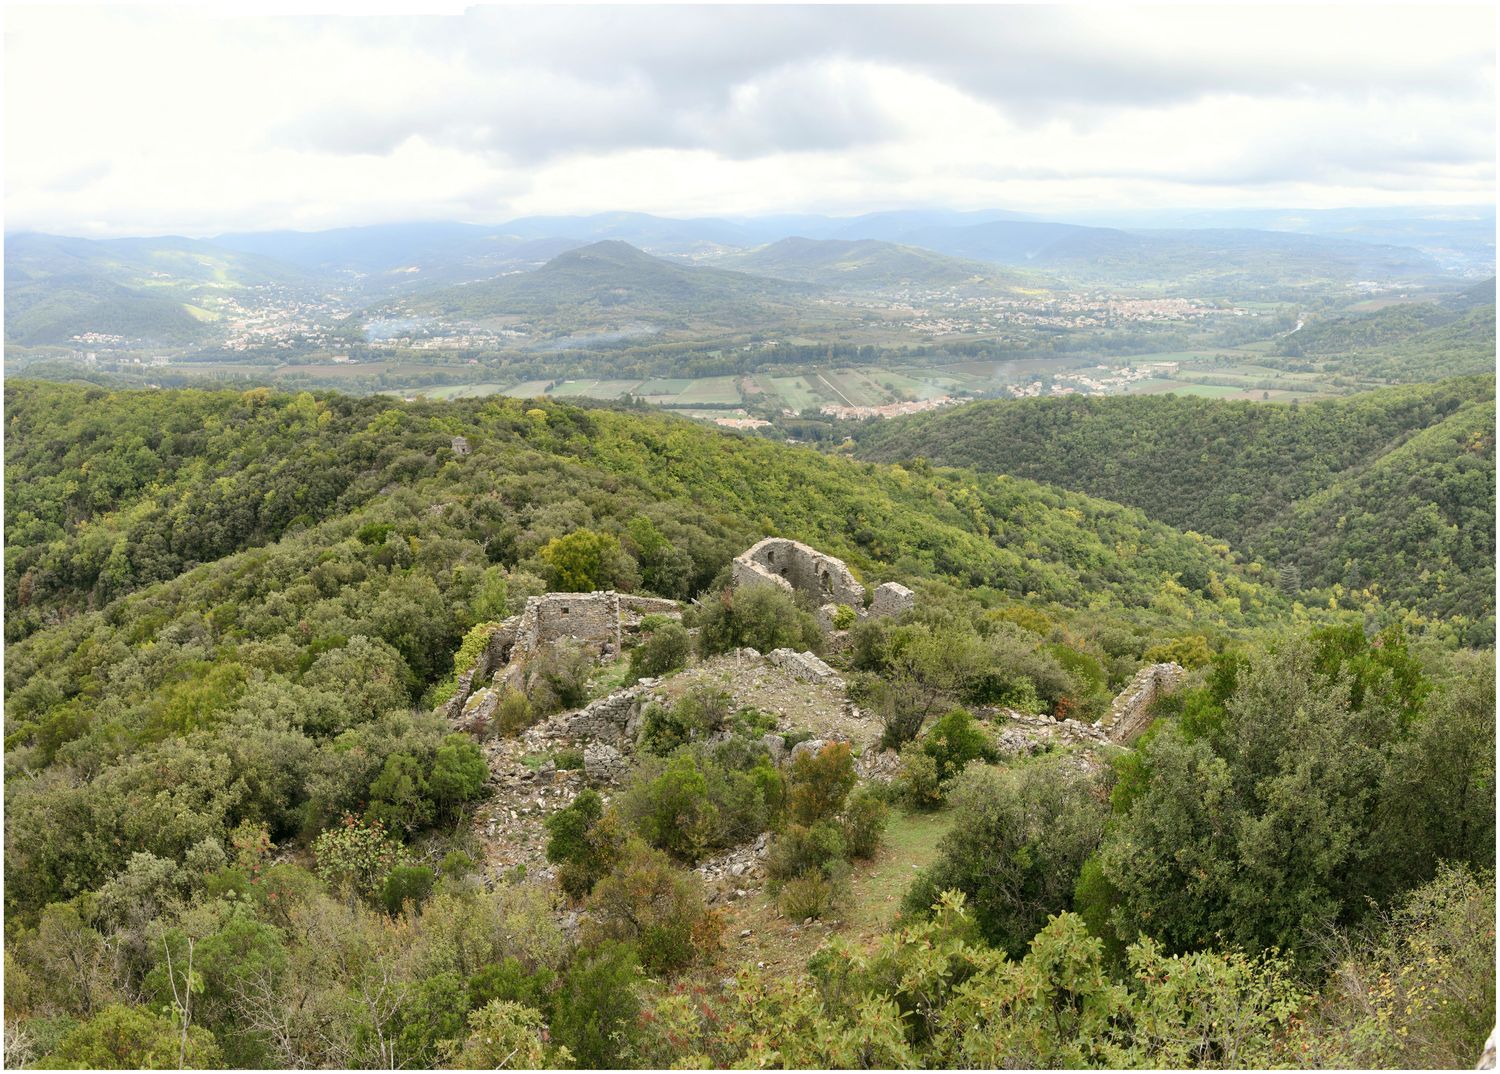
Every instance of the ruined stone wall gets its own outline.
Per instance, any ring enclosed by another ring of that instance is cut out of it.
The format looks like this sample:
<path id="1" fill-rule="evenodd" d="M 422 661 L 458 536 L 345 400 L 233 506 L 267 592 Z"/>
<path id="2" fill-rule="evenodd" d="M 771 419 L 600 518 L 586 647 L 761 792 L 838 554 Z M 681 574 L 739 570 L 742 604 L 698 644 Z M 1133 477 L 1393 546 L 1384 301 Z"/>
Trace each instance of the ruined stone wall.
<path id="1" fill-rule="evenodd" d="M 611 592 L 594 592 L 589 594 L 552 593 L 528 599 L 523 619 L 530 618 L 521 631 L 528 651 L 542 644 L 564 638 L 572 638 L 591 645 L 610 645 L 618 653 L 620 642 L 620 602 L 618 594 Z"/>
<path id="2" fill-rule="evenodd" d="M 622 611 L 638 615 L 659 614 L 680 617 L 682 609 L 680 602 L 671 599 L 627 594 L 617 594 L 619 605 Z"/>
<path id="3" fill-rule="evenodd" d="M 1162 663 L 1146 666 L 1139 670 L 1128 685 L 1113 701 L 1109 713 L 1099 721 L 1098 725 L 1115 743 L 1126 743 L 1144 731 L 1150 722 L 1150 707 L 1160 697 L 1175 691 L 1185 679 L 1187 670 L 1174 663 Z"/>
<path id="4" fill-rule="evenodd" d="M 459 675 L 456 694 L 441 710 L 449 719 L 459 718 L 476 686 L 494 678 L 499 683 L 518 689 L 524 686 L 525 665 L 540 646 L 563 639 L 574 639 L 600 654 L 618 656 L 622 650 L 624 632 L 637 626 L 642 616 L 649 614 L 681 615 L 681 604 L 669 599 L 623 595 L 609 590 L 589 593 L 551 593 L 528 598 L 523 611 L 498 625 L 476 665 Z"/>
<path id="5" fill-rule="evenodd" d="M 742 584 L 774 577 L 795 591 L 811 598 L 815 604 L 847 604 L 856 609 L 863 609 L 865 601 L 865 590 L 842 560 L 822 553 L 802 543 L 782 538 L 765 538 L 735 559 L 734 573 L 736 584 Z"/>
<path id="6" fill-rule="evenodd" d="M 872 617 L 895 617 L 915 607 L 915 594 L 907 587 L 895 582 L 886 582 L 876 588 L 868 613 Z"/>
<path id="7" fill-rule="evenodd" d="M 913 591 L 898 583 L 888 582 L 878 586 L 866 608 L 867 591 L 844 562 L 796 541 L 779 538 L 765 538 L 734 559 L 730 568 L 735 587 L 759 584 L 769 584 L 810 599 L 818 610 L 818 623 L 826 633 L 832 631 L 835 614 L 840 604 L 849 607 L 861 618 L 900 615 L 916 606 Z"/>

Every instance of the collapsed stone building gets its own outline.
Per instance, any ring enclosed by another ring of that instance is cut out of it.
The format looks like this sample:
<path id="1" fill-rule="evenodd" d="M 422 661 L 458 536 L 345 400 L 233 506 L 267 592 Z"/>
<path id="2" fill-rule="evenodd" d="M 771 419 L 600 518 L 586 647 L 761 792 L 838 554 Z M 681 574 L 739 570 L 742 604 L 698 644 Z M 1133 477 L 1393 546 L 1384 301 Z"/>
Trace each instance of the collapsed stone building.
<path id="1" fill-rule="evenodd" d="M 833 629 L 834 617 L 841 605 L 850 608 L 858 618 L 897 616 L 915 606 L 915 594 L 908 588 L 896 582 L 883 583 L 870 594 L 843 561 L 794 540 L 770 537 L 762 540 L 733 560 L 732 576 L 735 586 L 772 585 L 793 594 L 808 597 L 818 609 L 818 620 L 825 631 Z"/>

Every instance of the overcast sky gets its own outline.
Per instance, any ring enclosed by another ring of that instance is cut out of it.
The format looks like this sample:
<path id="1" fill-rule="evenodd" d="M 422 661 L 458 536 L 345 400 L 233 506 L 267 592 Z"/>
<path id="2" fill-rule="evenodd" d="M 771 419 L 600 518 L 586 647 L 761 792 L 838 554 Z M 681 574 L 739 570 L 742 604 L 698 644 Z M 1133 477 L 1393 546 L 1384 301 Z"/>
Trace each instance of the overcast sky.
<path id="1" fill-rule="evenodd" d="M 1492 204 L 1495 160 L 1495 14 L 1487 7 L 1360 7 L 1325 8 L 801 7 L 490 7 L 420 15 L 251 16 L 167 8 L 8 8 L 5 18 L 5 227 L 93 235 L 326 227 L 424 218 L 495 222 L 521 215 L 633 210 L 679 216 L 804 211 L 847 213 L 911 206 L 1034 210 L 1176 207 Z"/>

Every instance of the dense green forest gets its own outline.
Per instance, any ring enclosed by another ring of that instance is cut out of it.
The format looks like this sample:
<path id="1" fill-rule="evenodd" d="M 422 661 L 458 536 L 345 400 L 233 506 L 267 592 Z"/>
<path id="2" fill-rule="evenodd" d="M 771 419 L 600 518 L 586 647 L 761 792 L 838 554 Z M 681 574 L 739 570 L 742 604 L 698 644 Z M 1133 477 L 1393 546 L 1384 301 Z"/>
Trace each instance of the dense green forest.
<path id="1" fill-rule="evenodd" d="M 406 404 L 389 399 L 243 392 L 107 392 L 103 389 L 21 382 L 8 385 L 7 578 L 11 638 L 22 636 L 59 609 L 102 608 L 114 597 L 296 530 L 306 539 L 323 519 L 348 525 L 364 505 L 414 495 L 463 507 L 457 532 L 496 562 L 515 564 L 573 525 L 602 525 L 621 532 L 635 513 L 660 514 L 695 567 L 676 596 L 692 595 L 730 557 L 766 533 L 787 533 L 827 547 L 873 577 L 901 572 L 1048 602 L 1150 607 L 1153 601 L 1219 626 L 1253 623 L 1281 599 L 1256 569 L 1212 542 L 1186 537 L 1119 505 L 1012 480 L 860 464 L 760 440 L 726 435 L 643 408 L 632 412 L 505 399 Z M 474 454 L 460 460 L 450 446 L 454 435 L 467 436 Z M 508 485 L 534 489 L 510 497 Z"/>
<path id="2" fill-rule="evenodd" d="M 1311 321 L 1295 333 L 1282 336 L 1277 348 L 1282 355 L 1315 359 L 1320 369 L 1375 382 L 1406 383 L 1493 372 L 1495 355 L 1495 326 L 1494 281 L 1489 282 L 1488 300 L 1469 305 L 1470 292 L 1465 292 L 1447 308 L 1431 303 L 1393 305 L 1369 314 L 1337 316 Z"/>
<path id="3" fill-rule="evenodd" d="M 1379 391 L 1338 400 L 1293 405 L 1219 402 L 1187 397 L 1085 398 L 986 402 L 947 412 L 866 424 L 858 430 L 860 457 L 885 460 L 922 459 L 1047 482 L 1128 503 L 1173 526 L 1219 537 L 1284 576 L 1289 589 L 1314 589 L 1327 599 L 1358 604 L 1371 594 L 1417 618 L 1448 620 L 1461 640 L 1482 645 L 1494 636 L 1494 378 L 1489 375 Z"/>
<path id="4" fill-rule="evenodd" d="M 1368 612 L 1315 606 L 1276 570 L 1127 507 L 1008 475 L 864 462 L 714 430 L 647 410 L 493 398 L 441 404 L 252 390 L 139 392 L 11 381 L 6 406 L 6 1063 L 46 1067 L 1327 1066 L 1470 1064 L 1494 1018 L 1494 653 L 1453 650 L 1453 633 L 1418 634 Z M 833 660 L 900 758 L 894 780 L 857 779 L 850 748 L 836 741 L 775 764 L 761 714 L 702 691 L 644 713 L 633 766 L 611 795 L 585 791 L 545 822 L 554 877 L 487 873 L 470 820 L 490 791 L 485 748 L 604 689 L 587 664 L 556 650 L 492 725 L 457 726 L 432 712 L 491 625 L 543 590 L 613 588 L 689 600 L 682 623 L 653 626 L 614 674 L 676 675 L 737 647 L 823 646 L 809 613 L 776 590 L 725 588 L 728 559 L 766 534 L 795 537 L 844 558 L 866 583 L 897 579 L 919 590 L 914 612 L 857 623 Z M 894 815 L 950 818 L 930 865 L 914 873 L 893 926 L 866 946 L 836 935 L 792 973 L 742 965 L 693 865 L 764 831 L 776 904 L 789 923 L 842 915 L 852 868 L 878 854 Z M 1172 659 L 1190 674 L 1135 746 L 1005 752 L 996 706 L 1093 720 L 1143 663 Z M 1441 447 L 1468 396 L 1451 384 L 1424 397 L 1429 419 L 1356 492 L 1369 498 Z"/>

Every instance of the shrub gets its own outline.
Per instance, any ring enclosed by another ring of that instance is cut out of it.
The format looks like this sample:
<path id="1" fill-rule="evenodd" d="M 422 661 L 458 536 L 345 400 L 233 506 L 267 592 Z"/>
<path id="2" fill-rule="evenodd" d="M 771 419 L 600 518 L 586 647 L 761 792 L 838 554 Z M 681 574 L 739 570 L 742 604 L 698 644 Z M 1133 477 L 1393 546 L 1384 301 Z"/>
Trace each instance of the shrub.
<path id="1" fill-rule="evenodd" d="M 849 849 L 840 826 L 831 820 L 824 820 L 809 827 L 793 823 L 773 841 L 767 860 L 767 871 L 773 885 L 780 885 L 798 876 L 813 872 L 831 876 L 836 866 L 847 858 Z"/>
<path id="2" fill-rule="evenodd" d="M 752 647 L 763 653 L 779 648 L 819 651 L 822 645 L 822 634 L 813 616 L 797 606 L 793 597 L 779 588 L 768 585 L 752 585 L 740 588 L 725 588 L 718 593 L 717 599 L 707 599 L 699 610 L 697 621 L 699 627 L 698 646 L 700 655 L 708 656 L 743 647 Z"/>
<path id="3" fill-rule="evenodd" d="M 696 728 L 688 725 L 674 704 L 671 709 L 652 701 L 640 715 L 640 732 L 635 744 L 643 751 L 663 757 L 675 752 L 678 747 L 690 741 Z"/>
<path id="4" fill-rule="evenodd" d="M 829 743 L 816 751 L 804 751 L 795 757 L 790 767 L 787 796 L 788 809 L 791 819 L 798 824 L 811 825 L 840 811 L 857 778 L 850 748 L 847 743 Z"/>
<path id="5" fill-rule="evenodd" d="M 565 892 L 577 899 L 587 895 L 601 876 L 605 875 L 617 859 L 621 839 L 613 815 L 605 816 L 601 797 L 593 789 L 584 789 L 567 808 L 550 815 L 544 823 L 549 836 L 545 851 L 547 860 L 558 866 L 558 882 Z"/>
<path id="6" fill-rule="evenodd" d="M 668 756 L 681 746 L 718 729 L 728 712 L 728 695 L 710 688 L 699 687 L 680 698 L 670 709 L 653 702 L 643 713 L 638 745 L 643 751 L 660 756 Z"/>
<path id="7" fill-rule="evenodd" d="M 747 770 L 728 768 L 702 747 L 682 749 L 666 761 L 650 758 L 637 769 L 629 785 L 618 800 L 622 815 L 651 844 L 684 861 L 695 861 L 710 849 L 738 844 L 768 827 L 781 793 L 779 776 L 769 764 L 759 762 Z"/>
<path id="8" fill-rule="evenodd" d="M 115 1005 L 107 1007 L 66 1034 L 55 1051 L 43 1060 L 41 1066 L 64 1069 L 167 1069 L 220 1067 L 223 1062 L 220 1050 L 211 1033 L 197 1026 L 180 1030 L 174 1020 L 141 1008 Z"/>
<path id="9" fill-rule="evenodd" d="M 940 858 L 915 881 L 903 904 L 903 913 L 925 914 L 943 890 L 963 891 L 986 940 L 1017 958 L 1050 915 L 1068 910 L 1082 865 L 1098 846 L 1108 811 L 1090 776 L 1073 767 L 1066 758 L 1043 758 L 1009 769 L 971 765 L 956 780 L 952 795 L 956 815 L 954 826 L 940 843 Z"/>
<path id="10" fill-rule="evenodd" d="M 626 791 L 623 807 L 636 827 L 653 846 L 666 850 L 682 860 L 695 861 L 714 841 L 714 834 L 718 821 L 717 810 L 709 796 L 707 779 L 694 758 L 689 754 L 681 752 L 653 775 L 646 769 L 639 770 L 637 778 Z"/>
<path id="11" fill-rule="evenodd" d="M 431 773 L 428 778 L 429 791 L 441 815 L 452 818 L 461 804 L 483 795 L 489 774 L 489 767 L 481 751 L 462 735 L 450 735 L 435 753 Z"/>
<path id="12" fill-rule="evenodd" d="M 379 890 L 389 872 L 404 861 L 404 850 L 399 844 L 387 838 L 384 825 L 378 820 L 365 822 L 347 814 L 339 825 L 324 832 L 313 843 L 317 874 L 329 886 L 347 894 L 372 895 Z"/>
<path id="13" fill-rule="evenodd" d="M 839 604 L 832 615 L 832 626 L 838 630 L 848 630 L 857 622 L 857 614 L 853 608 L 845 604 Z"/>
<path id="14" fill-rule="evenodd" d="M 416 758 L 404 751 L 388 755 L 381 772 L 370 785 L 368 815 L 394 831 L 411 832 L 429 823 L 434 817 L 434 808 L 428 783 Z"/>
<path id="15" fill-rule="evenodd" d="M 589 913 L 582 936 L 585 946 L 608 940 L 626 941 L 637 949 L 643 967 L 653 975 L 669 974 L 687 965 L 697 954 L 709 952 L 717 946 L 718 919 L 705 906 L 702 883 L 696 875 L 674 867 L 665 854 L 632 837 L 612 872 L 598 882 L 587 904 Z"/>
<path id="16" fill-rule="evenodd" d="M 585 761 L 584 750 L 574 747 L 558 749 L 552 758 L 557 769 L 566 771 L 573 770 L 580 770 L 584 767 Z"/>
<path id="17" fill-rule="evenodd" d="M 476 1009 L 496 1000 L 517 1003 L 530 1007 L 544 1008 L 548 1001 L 548 995 L 556 979 L 555 972 L 544 966 L 531 969 L 514 956 L 507 956 L 503 961 L 485 967 L 471 977 L 466 985 L 470 1007 Z"/>
<path id="18" fill-rule="evenodd" d="M 889 812 L 888 807 L 875 790 L 865 786 L 857 789 L 850 796 L 845 807 L 842 830 L 848 852 L 851 858 L 868 859 L 873 857 L 879 847 Z"/>
<path id="19" fill-rule="evenodd" d="M 938 775 L 937 761 L 916 743 L 909 743 L 901 750 L 898 783 L 906 800 L 915 808 L 929 810 L 938 808 L 944 802 L 944 791 Z"/>
<path id="20" fill-rule="evenodd" d="M 559 640 L 541 645 L 528 662 L 527 694 L 532 706 L 540 715 L 581 706 L 588 701 L 588 680 L 593 670 L 594 662 L 579 644 L 570 640 Z"/>
<path id="21" fill-rule="evenodd" d="M 819 870 L 800 875 L 788 881 L 782 886 L 777 898 L 778 909 L 784 917 L 792 920 L 819 919 L 831 908 L 835 895 L 835 884 Z"/>
<path id="22" fill-rule="evenodd" d="M 534 724 L 537 718 L 530 701 L 526 694 L 520 691 L 505 688 L 495 710 L 493 719 L 495 728 L 502 737 L 514 737 Z"/>
<path id="23" fill-rule="evenodd" d="M 731 720 L 731 728 L 736 735 L 755 738 L 774 731 L 778 721 L 776 716 L 751 706 L 747 706 L 736 710 Z"/>
<path id="24" fill-rule="evenodd" d="M 444 1041 L 442 1051 L 448 1066 L 457 1069 L 534 1069 L 562 1065 L 568 1057 L 566 1051 L 550 1054 L 546 1043 L 546 1027 L 540 1011 L 518 1003 L 496 999 L 470 1012 L 467 1019 L 469 1032 L 463 1041 Z"/>
<path id="25" fill-rule="evenodd" d="M 630 662 L 630 678 L 635 679 L 650 676 L 660 676 L 685 666 L 691 651 L 691 639 L 686 629 L 677 621 L 666 619 L 653 627 L 642 642 L 632 652 Z"/>
<path id="26" fill-rule="evenodd" d="M 588 592 L 615 587 L 617 581 L 627 573 L 624 562 L 626 558 L 615 536 L 581 528 L 564 536 L 553 538 L 538 554 L 545 567 L 547 581 L 553 590 L 565 592 Z"/>
<path id="27" fill-rule="evenodd" d="M 388 912 L 394 916 L 401 913 L 406 903 L 411 903 L 414 908 L 418 908 L 432 890 L 435 878 L 433 870 L 424 866 L 401 865 L 393 868 L 387 876 L 381 889 L 381 901 Z"/>
<path id="28" fill-rule="evenodd" d="M 956 709 L 932 724 L 922 740 L 922 750 L 935 761 L 938 782 L 944 783 L 956 776 L 966 765 L 975 760 L 994 761 L 996 754 L 986 734 L 966 710 Z"/>
<path id="29" fill-rule="evenodd" d="M 1040 639 L 1019 627 L 1000 623 L 995 630 L 980 643 L 974 663 L 966 676 L 959 693 L 964 703 L 976 705 L 1000 705 L 1026 712 L 1051 711 L 1062 697 L 1078 697 L 1088 693 L 1051 650 L 1040 644 Z"/>
<path id="30" fill-rule="evenodd" d="M 621 1067 L 620 1056 L 628 1049 L 628 1037 L 640 1010 L 638 989 L 640 975 L 636 952 L 628 945 L 606 940 L 591 951 L 579 955 L 570 967 L 558 992 L 552 1027 L 558 1040 L 572 1053 L 576 1066 L 581 1069 L 614 1069 Z"/>
<path id="31" fill-rule="evenodd" d="M 1214 655 L 1204 634 L 1180 637 L 1154 645 L 1147 649 L 1142 658 L 1149 663 L 1175 662 L 1190 670 L 1206 666 L 1213 661 Z"/>
<path id="32" fill-rule="evenodd" d="M 732 696 L 725 691 L 707 684 L 700 684 L 687 691 L 673 707 L 679 710 L 685 722 L 708 733 L 721 729 L 728 720 L 731 712 Z"/>
<path id="33" fill-rule="evenodd" d="M 1364 935 L 1336 936 L 1337 964 L 1324 993 L 1326 1001 L 1298 1031 L 1306 1062 L 1328 1067 L 1459 1068 L 1472 1064 L 1495 1020 L 1495 882 L 1493 872 L 1476 873 L 1462 866 L 1442 865 L 1433 881 L 1408 893 Z"/>

